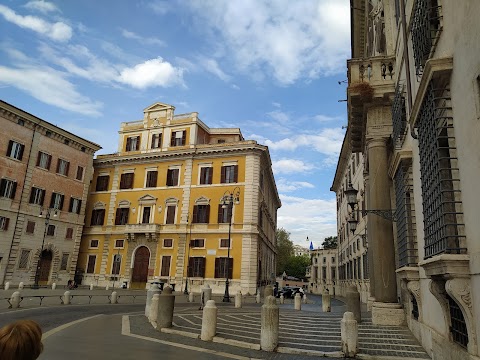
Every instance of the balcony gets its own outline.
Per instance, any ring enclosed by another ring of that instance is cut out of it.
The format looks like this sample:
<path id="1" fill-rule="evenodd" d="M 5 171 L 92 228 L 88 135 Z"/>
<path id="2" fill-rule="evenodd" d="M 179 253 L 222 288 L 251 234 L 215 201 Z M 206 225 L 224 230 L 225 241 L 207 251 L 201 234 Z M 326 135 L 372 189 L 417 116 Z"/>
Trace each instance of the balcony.
<path id="1" fill-rule="evenodd" d="M 125 228 L 125 232 L 126 238 L 128 242 L 135 242 L 135 235 L 140 235 L 145 236 L 147 241 L 158 242 L 158 237 L 160 233 L 160 225 L 156 224 L 147 223 L 143 224 L 127 224 Z"/>
<path id="2" fill-rule="evenodd" d="M 370 105 L 390 103 L 395 93 L 395 57 L 378 56 L 365 59 L 351 59 L 347 61 L 348 71 L 348 86 L 347 90 L 349 121 L 349 133 L 351 146 L 353 152 L 360 152 L 363 150 L 366 127 L 366 110 Z"/>

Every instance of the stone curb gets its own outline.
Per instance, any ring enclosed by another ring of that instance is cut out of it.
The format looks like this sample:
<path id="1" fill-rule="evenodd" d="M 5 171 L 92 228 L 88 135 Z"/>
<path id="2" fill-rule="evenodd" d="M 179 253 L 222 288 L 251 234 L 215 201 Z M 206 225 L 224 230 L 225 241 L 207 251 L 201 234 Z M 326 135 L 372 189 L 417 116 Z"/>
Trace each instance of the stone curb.
<path id="1" fill-rule="evenodd" d="M 279 346 L 278 348 L 277 346 L 276 352 L 281 353 L 297 355 L 307 355 L 321 357 L 329 357 L 344 358 L 344 353 L 340 351 L 334 352 L 326 352 L 311 350 L 306 350 L 294 348 L 284 347 Z"/>
<path id="2" fill-rule="evenodd" d="M 200 335 L 194 333 L 183 331 L 170 328 L 164 328 L 160 329 L 161 332 L 169 334 L 179 335 L 191 338 L 198 339 L 200 338 Z"/>
<path id="3" fill-rule="evenodd" d="M 260 350 L 260 344 L 249 343 L 233 339 L 228 339 L 221 337 L 215 336 L 212 340 L 213 342 L 225 344 L 255 350 Z"/>
<path id="4" fill-rule="evenodd" d="M 409 358 L 403 357 L 394 356 L 382 355 L 373 355 L 361 353 L 357 353 L 355 357 L 356 359 L 367 360 L 407 360 L 405 359 L 412 360 L 426 360 L 426 358 L 419 358 L 407 357 Z"/>

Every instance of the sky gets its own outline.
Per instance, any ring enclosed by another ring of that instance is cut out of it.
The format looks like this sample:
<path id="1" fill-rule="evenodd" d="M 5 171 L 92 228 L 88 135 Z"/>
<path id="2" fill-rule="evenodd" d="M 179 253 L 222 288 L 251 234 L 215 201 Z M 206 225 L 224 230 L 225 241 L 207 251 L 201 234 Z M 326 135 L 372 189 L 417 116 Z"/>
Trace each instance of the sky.
<path id="1" fill-rule="evenodd" d="M 336 209 L 335 194 L 330 191 L 347 122 L 345 102 L 339 101 L 346 98 L 346 59 L 350 57 L 350 33 L 349 0 L 151 0 L 14 1 L 4 0 L 0 3 L 0 99 L 102 146 L 101 154 L 116 152 L 120 122 L 141 120 L 145 108 L 158 101 L 176 106 L 175 114 L 198 112 L 200 119 L 210 127 L 239 127 L 245 139 L 254 140 L 269 147 L 276 183 L 282 204 L 278 212 L 278 227 L 286 229 L 294 243 L 308 247 L 307 236 L 317 248 L 327 236 L 336 235 Z"/>

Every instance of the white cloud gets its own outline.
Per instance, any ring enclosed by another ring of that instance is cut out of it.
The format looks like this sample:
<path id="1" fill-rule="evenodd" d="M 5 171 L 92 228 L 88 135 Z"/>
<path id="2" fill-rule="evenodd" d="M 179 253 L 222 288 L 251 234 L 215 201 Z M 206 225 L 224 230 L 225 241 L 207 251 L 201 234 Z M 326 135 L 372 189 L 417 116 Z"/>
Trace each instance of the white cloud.
<path id="1" fill-rule="evenodd" d="M 272 105 L 277 108 L 280 108 L 281 106 L 281 104 L 277 102 L 272 102 Z"/>
<path id="2" fill-rule="evenodd" d="M 167 14 L 172 9 L 171 5 L 172 4 L 165 0 L 156 0 L 148 2 L 148 7 L 153 10 L 156 14 L 163 15 Z"/>
<path id="3" fill-rule="evenodd" d="M 320 246 L 324 238 L 330 236 L 337 234 L 336 223 L 336 201 L 334 197 L 327 199 L 306 198 L 289 196 L 281 194 L 282 207 L 278 211 L 278 228 L 282 227 L 291 233 L 291 240 L 300 245 L 310 244 L 305 242 L 307 235 L 316 247 Z"/>
<path id="4" fill-rule="evenodd" d="M 275 174 L 285 174 L 302 173 L 307 172 L 315 168 L 314 166 L 305 162 L 301 160 L 291 159 L 280 159 L 282 160 L 273 161 L 272 164 L 273 170 Z"/>
<path id="5" fill-rule="evenodd" d="M 288 114 L 279 110 L 275 110 L 268 113 L 266 114 L 270 117 L 278 122 L 282 124 L 285 124 L 289 122 L 290 118 Z"/>
<path id="6" fill-rule="evenodd" d="M 27 93 L 33 97 L 45 103 L 67 110 L 90 116 L 98 116 L 102 107 L 101 103 L 92 100 L 80 94 L 72 83 L 65 79 L 64 74 L 47 67 L 39 68 L 28 67 L 16 68 L 11 68 L 0 66 L 0 82 L 19 89 Z"/>
<path id="7" fill-rule="evenodd" d="M 335 120 L 339 120 L 342 118 L 338 116 L 331 116 L 322 114 L 318 114 L 313 117 L 313 119 L 319 122 L 326 122 Z"/>
<path id="8" fill-rule="evenodd" d="M 154 87 L 158 86 L 163 87 L 167 87 L 178 84 L 183 84 L 183 69 L 174 67 L 168 62 L 159 57 L 159 58 L 148 60 L 129 68 L 125 68 L 121 71 L 119 81 L 135 88 L 144 89 L 150 87 Z"/>
<path id="9" fill-rule="evenodd" d="M 277 188 L 279 192 L 290 192 L 305 188 L 313 188 L 316 187 L 312 184 L 308 182 L 300 181 L 290 181 L 284 178 L 280 178 L 276 183 Z"/>
<path id="10" fill-rule="evenodd" d="M 232 83 L 231 88 L 235 90 L 240 90 L 240 87 L 238 85 L 234 84 L 233 85 Z"/>
<path id="11" fill-rule="evenodd" d="M 217 77 L 221 80 L 227 82 L 232 78 L 224 72 L 220 67 L 216 60 L 215 59 L 199 56 L 198 60 L 200 64 L 204 69 Z"/>
<path id="12" fill-rule="evenodd" d="M 349 56 L 350 44 L 349 0 L 301 0 L 291 1 L 287 0 L 267 1 L 250 0 L 232 1 L 205 0 L 200 2 L 187 2 L 200 29 L 210 34 L 212 42 L 216 48 L 219 42 L 223 43 L 226 49 L 224 53 L 231 55 L 239 70 L 249 74 L 256 79 L 262 79 L 262 73 L 270 74 L 280 83 L 286 85 L 291 84 L 300 79 L 313 79 L 325 74 L 331 74 L 344 71 L 345 59 Z"/>
<path id="13" fill-rule="evenodd" d="M 32 10 L 39 11 L 43 13 L 54 12 L 59 11 L 58 7 L 54 4 L 50 2 L 39 0 L 33 0 L 24 5 L 25 8 Z"/>
<path id="14" fill-rule="evenodd" d="M 0 5 L 0 14 L 8 21 L 22 28 L 31 30 L 48 37 L 53 40 L 63 42 L 69 40 L 72 36 L 72 30 L 70 26 L 62 22 L 51 23 L 35 16 L 22 16 L 17 14 L 12 10 L 6 6 Z"/>
<path id="15" fill-rule="evenodd" d="M 159 39 L 150 37 L 144 37 L 132 32 L 125 29 L 122 29 L 122 36 L 128 39 L 136 40 L 140 42 L 142 44 L 151 45 L 166 46 L 165 42 Z"/>

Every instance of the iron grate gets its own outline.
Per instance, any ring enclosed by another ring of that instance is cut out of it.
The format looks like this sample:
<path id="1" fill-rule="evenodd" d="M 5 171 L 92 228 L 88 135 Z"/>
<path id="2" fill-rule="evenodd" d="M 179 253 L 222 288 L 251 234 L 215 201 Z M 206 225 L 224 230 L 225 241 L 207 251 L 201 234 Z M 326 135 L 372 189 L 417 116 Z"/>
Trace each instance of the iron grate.
<path id="1" fill-rule="evenodd" d="M 435 88 L 432 80 L 426 92 L 419 114 L 417 125 L 418 131 L 422 193 L 422 199 L 424 218 L 425 259 L 441 253 L 465 253 L 465 248 L 461 246 L 465 237 L 460 189 L 459 184 L 460 179 L 456 152 L 450 94 L 448 87 Z"/>
<path id="2" fill-rule="evenodd" d="M 404 138 L 406 127 L 406 121 L 405 98 L 403 95 L 403 85 L 402 87 L 399 82 L 396 87 L 395 94 L 392 106 L 392 111 L 393 133 L 393 138 L 394 142 L 401 142 Z"/>
<path id="3" fill-rule="evenodd" d="M 419 310 L 417 301 L 415 297 L 416 296 L 411 295 L 412 309 L 412 315 L 414 319 L 418 320 L 419 316 Z"/>
<path id="4" fill-rule="evenodd" d="M 447 294 L 448 305 L 449 303 L 450 318 L 451 322 L 450 331 L 452 335 L 453 341 L 457 343 L 466 348 L 469 341 L 468 337 L 468 333 L 466 323 L 462 312 L 460 308 L 456 302 Z"/>

